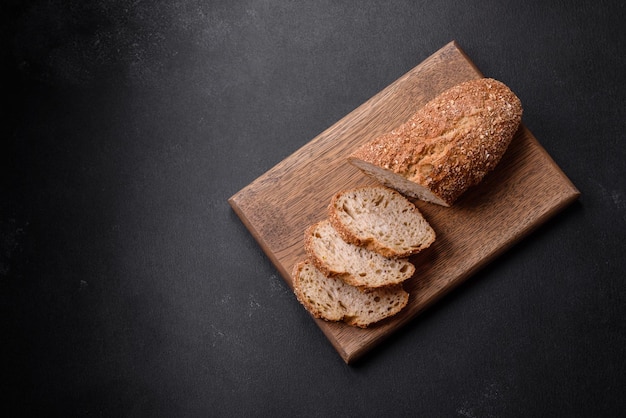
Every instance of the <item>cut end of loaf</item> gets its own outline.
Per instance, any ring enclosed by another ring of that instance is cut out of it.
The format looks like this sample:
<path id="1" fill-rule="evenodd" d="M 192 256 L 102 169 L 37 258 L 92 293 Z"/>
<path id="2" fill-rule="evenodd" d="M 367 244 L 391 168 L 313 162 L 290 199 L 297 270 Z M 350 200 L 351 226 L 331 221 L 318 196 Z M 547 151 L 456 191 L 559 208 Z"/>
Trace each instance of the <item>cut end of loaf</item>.
<path id="1" fill-rule="evenodd" d="M 415 198 L 424 201 L 448 207 L 453 203 L 447 201 L 433 193 L 430 189 L 410 180 L 406 177 L 364 160 L 359 159 L 357 156 L 350 156 L 348 161 L 369 176 L 375 179 L 385 186 L 393 189 L 407 196 Z"/>

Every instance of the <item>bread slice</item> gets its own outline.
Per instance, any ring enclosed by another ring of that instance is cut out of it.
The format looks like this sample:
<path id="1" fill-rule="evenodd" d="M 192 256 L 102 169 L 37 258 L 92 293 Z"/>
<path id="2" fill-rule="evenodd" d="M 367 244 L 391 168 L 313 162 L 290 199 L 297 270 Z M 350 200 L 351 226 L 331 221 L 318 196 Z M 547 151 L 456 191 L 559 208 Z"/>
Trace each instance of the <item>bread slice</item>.
<path id="1" fill-rule="evenodd" d="M 341 279 L 346 283 L 366 290 L 399 284 L 411 277 L 416 269 L 407 259 L 393 259 L 387 258 L 373 251 L 345 242 L 327 219 L 310 226 L 305 233 L 305 250 L 309 257 L 315 265 L 323 274 Z"/>
<path id="2" fill-rule="evenodd" d="M 293 271 L 293 281 L 294 291 L 299 302 L 316 318 L 322 318 L 328 321 L 343 321 L 350 325 L 364 328 L 373 323 L 394 315 L 404 308 L 408 301 L 409 294 L 399 285 L 377 289 L 370 292 L 363 292 L 357 288 L 349 285 L 339 279 L 326 276 L 309 261 L 297 263 Z"/>
<path id="3" fill-rule="evenodd" d="M 372 250 L 386 257 L 407 257 L 429 247 L 434 241 L 437 235 L 415 205 L 395 190 L 382 186 L 369 186 L 342 191 L 334 195 L 328 208 L 329 220 L 332 226 L 346 242 Z"/>
<path id="4" fill-rule="evenodd" d="M 382 183 L 407 195 L 444 206 L 451 206 L 464 191 L 482 181 L 483 177 L 497 165 L 521 123 L 522 107 L 520 100 L 506 85 L 493 79 L 483 78 L 462 83 L 444 92 L 429 102 L 398 128 L 380 136 L 356 150 L 347 160 Z"/>

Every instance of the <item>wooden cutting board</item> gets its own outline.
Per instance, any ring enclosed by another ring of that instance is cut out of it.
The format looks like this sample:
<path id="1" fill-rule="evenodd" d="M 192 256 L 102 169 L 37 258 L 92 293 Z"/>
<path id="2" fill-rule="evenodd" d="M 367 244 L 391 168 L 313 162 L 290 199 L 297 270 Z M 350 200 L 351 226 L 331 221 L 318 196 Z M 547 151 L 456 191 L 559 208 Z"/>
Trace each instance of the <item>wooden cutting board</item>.
<path id="1" fill-rule="evenodd" d="M 576 199 L 580 194 L 526 127 L 522 125 L 497 168 L 485 177 L 483 182 L 463 195 L 452 208 L 414 201 L 438 235 L 436 241 L 430 248 L 410 258 L 416 266 L 416 274 L 404 284 L 410 295 L 409 304 L 400 314 L 365 329 L 314 319 L 318 325 L 346 363 L 352 362 L 367 352 L 526 235 Z M 464 81 L 483 76 L 455 42 L 451 42 L 230 198 L 229 203 L 278 270 L 288 285 L 292 287 L 291 271 L 296 262 L 304 259 L 303 236 L 305 229 L 313 223 L 326 218 L 326 208 L 333 194 L 345 188 L 376 183 L 346 161 L 346 157 L 360 145 L 399 125 L 428 101 L 444 90 Z"/>

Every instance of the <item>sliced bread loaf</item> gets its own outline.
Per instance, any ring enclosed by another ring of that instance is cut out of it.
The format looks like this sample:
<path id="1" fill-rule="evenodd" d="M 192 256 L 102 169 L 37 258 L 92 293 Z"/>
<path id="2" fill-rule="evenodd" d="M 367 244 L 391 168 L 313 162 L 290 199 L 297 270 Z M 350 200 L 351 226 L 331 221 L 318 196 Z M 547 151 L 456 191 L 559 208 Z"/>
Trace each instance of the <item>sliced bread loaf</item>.
<path id="1" fill-rule="evenodd" d="M 339 279 L 326 276 L 309 261 L 297 263 L 293 271 L 293 279 L 294 291 L 298 300 L 313 316 L 330 321 L 343 321 L 351 325 L 364 328 L 371 324 L 398 313 L 408 302 L 408 293 L 402 289 L 401 285 L 392 286 L 373 290 L 369 292 L 363 292 L 357 288 L 349 285 Z"/>
<path id="2" fill-rule="evenodd" d="M 393 259 L 385 257 L 373 251 L 345 242 L 327 219 L 310 226 L 305 233 L 305 250 L 309 257 L 315 265 L 324 275 L 336 277 L 351 285 L 367 289 L 377 288 L 401 283 L 413 275 L 415 268 L 407 259 Z"/>
<path id="3" fill-rule="evenodd" d="M 350 162 L 382 183 L 407 195 L 448 207 L 470 187 L 479 183 L 488 172 L 494 169 L 507 149 L 521 122 L 522 106 L 518 97 L 504 84 L 493 79 L 483 78 L 462 83 L 445 91 L 422 107 L 402 125 L 362 146 L 348 158 Z"/>
<path id="4" fill-rule="evenodd" d="M 333 196 L 328 209 L 330 223 L 345 241 L 374 251 L 386 257 L 407 257 L 429 247 L 434 241 L 436 236 L 434 231 L 415 205 L 395 190 L 382 186 L 368 186 L 342 191 Z"/>

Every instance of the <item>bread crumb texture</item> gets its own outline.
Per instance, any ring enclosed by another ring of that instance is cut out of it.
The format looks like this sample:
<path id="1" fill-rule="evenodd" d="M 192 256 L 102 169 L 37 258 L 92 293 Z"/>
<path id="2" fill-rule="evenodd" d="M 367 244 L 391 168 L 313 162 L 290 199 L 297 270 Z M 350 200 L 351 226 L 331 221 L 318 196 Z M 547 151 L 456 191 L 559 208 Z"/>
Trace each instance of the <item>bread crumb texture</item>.
<path id="1" fill-rule="evenodd" d="M 294 284 L 294 291 L 299 302 L 315 317 L 330 321 L 343 321 L 350 325 L 365 328 L 371 324 L 394 315 L 406 306 L 409 296 L 400 285 L 376 289 L 369 292 L 364 292 L 355 287 L 351 286 L 336 278 L 326 276 L 321 272 L 308 260 L 297 264 L 294 268 L 293 274 Z"/>
<path id="2" fill-rule="evenodd" d="M 400 259 L 387 258 L 372 250 L 346 242 L 326 219 L 315 224 L 308 228 L 305 234 L 305 251 L 315 266 L 327 276 L 334 276 L 351 285 L 366 289 L 370 289 L 399 284 L 413 276 L 415 268 L 406 258 Z"/>
<path id="3" fill-rule="evenodd" d="M 368 186 L 340 191 L 334 195 L 328 208 L 330 222 L 344 240 L 358 246 L 362 246 L 386 257 L 407 257 L 429 247 L 435 240 L 435 233 L 426 220 L 415 205 L 395 190 L 382 186 Z"/>

